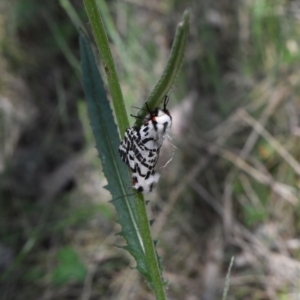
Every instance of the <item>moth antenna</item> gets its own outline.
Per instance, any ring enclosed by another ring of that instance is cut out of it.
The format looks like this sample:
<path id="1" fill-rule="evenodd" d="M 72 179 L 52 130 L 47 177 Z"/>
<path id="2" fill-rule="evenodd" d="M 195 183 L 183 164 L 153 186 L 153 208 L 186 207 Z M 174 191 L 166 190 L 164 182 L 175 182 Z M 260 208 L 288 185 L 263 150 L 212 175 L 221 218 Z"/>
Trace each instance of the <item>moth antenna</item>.
<path id="1" fill-rule="evenodd" d="M 133 108 L 141 110 L 146 111 L 148 111 L 146 109 L 134 106 L 131 107 Z"/>
<path id="2" fill-rule="evenodd" d="M 148 102 L 145 103 L 148 113 L 149 112 L 151 115 L 151 111 L 149 107 Z"/>
<path id="3" fill-rule="evenodd" d="M 177 86 L 178 85 L 173 85 L 170 90 L 168 94 L 165 96 L 164 103 L 164 109 L 166 109 L 166 107 L 169 101 L 170 97 L 174 90 Z"/>
<path id="4" fill-rule="evenodd" d="M 132 108 L 139 109 L 141 110 L 142 108 L 135 106 L 131 106 Z"/>
<path id="5" fill-rule="evenodd" d="M 139 116 L 137 116 L 130 114 L 130 116 L 135 118 L 138 119 L 145 119 Z"/>
<path id="6" fill-rule="evenodd" d="M 164 109 L 165 111 L 168 104 L 170 97 L 169 95 L 165 95 L 164 102 Z"/>

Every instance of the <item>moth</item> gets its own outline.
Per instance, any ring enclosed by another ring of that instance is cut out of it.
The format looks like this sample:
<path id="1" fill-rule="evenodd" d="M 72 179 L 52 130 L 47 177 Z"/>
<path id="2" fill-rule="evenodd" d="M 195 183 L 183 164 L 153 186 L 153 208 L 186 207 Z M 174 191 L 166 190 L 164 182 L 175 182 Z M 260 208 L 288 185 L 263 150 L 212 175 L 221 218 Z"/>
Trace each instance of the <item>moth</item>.
<path id="1" fill-rule="evenodd" d="M 159 156 L 160 149 L 165 137 L 168 136 L 172 123 L 172 118 L 167 108 L 169 98 L 167 95 L 164 100 L 163 109 L 157 108 L 151 111 L 147 103 L 146 106 L 149 114 L 145 118 L 141 127 L 140 128 L 134 127 L 128 128 L 125 133 L 124 138 L 119 147 L 119 153 L 122 161 L 130 167 L 132 174 L 133 188 L 142 193 L 146 194 L 151 192 L 155 184 L 158 182 L 160 175 L 156 173 L 155 169 Z"/>

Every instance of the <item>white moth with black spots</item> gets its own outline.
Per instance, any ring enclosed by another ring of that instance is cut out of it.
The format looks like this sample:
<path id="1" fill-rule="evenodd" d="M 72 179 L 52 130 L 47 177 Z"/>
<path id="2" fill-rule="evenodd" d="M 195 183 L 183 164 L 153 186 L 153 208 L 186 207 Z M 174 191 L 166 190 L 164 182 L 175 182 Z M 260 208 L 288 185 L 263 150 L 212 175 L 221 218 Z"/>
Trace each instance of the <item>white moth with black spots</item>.
<path id="1" fill-rule="evenodd" d="M 144 120 L 143 124 L 140 128 L 132 127 L 126 130 L 124 138 L 119 147 L 119 153 L 122 160 L 129 166 L 132 171 L 133 188 L 140 192 L 146 194 L 151 192 L 154 186 L 159 181 L 159 174 L 157 174 L 155 169 L 159 156 L 160 149 L 164 139 L 167 136 L 172 124 L 172 118 L 166 107 L 169 99 L 167 95 L 164 101 L 164 105 L 163 109 L 157 108 L 155 110 L 151 111 L 146 103 L 146 105 L 149 113 Z"/>
<path id="2" fill-rule="evenodd" d="M 137 129 L 133 127 L 127 129 L 125 133 L 124 139 L 119 147 L 119 153 L 121 158 L 131 169 L 133 172 L 136 168 L 136 165 L 140 166 L 141 171 L 140 174 L 146 176 L 147 170 L 153 170 L 157 162 L 158 156 L 158 151 L 150 149 L 142 143 L 141 138 Z"/>
<path id="3" fill-rule="evenodd" d="M 155 171 L 155 167 L 158 159 L 158 152 L 153 150 L 148 149 L 146 146 L 141 143 L 141 139 L 138 132 L 136 128 L 133 127 L 126 130 L 124 139 L 121 144 L 119 148 L 119 153 L 122 159 L 130 168 L 132 172 L 132 180 L 133 188 L 142 193 L 146 194 L 152 191 L 154 185 L 158 182 L 159 176 Z"/>

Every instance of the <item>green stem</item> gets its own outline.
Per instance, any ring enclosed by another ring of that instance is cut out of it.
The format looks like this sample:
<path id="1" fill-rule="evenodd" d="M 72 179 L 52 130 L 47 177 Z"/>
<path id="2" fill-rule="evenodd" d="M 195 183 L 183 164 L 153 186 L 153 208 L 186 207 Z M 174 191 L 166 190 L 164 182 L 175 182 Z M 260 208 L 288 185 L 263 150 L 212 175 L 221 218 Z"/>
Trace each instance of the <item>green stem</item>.
<path id="1" fill-rule="evenodd" d="M 175 37 L 172 46 L 170 55 L 167 64 L 163 73 L 147 100 L 148 106 L 152 109 L 159 106 L 174 84 L 180 70 L 182 63 L 189 30 L 189 12 L 190 11 L 186 10 L 183 15 L 183 19 L 177 26 Z M 138 114 L 140 118 L 137 119 L 135 125 L 137 127 L 141 126 L 143 119 L 147 113 L 146 105 L 145 104 Z"/>
<path id="2" fill-rule="evenodd" d="M 143 242 L 145 250 L 146 261 L 148 269 L 151 279 L 151 286 L 153 289 L 157 300 L 165 300 L 166 297 L 163 285 L 163 279 L 160 270 L 155 249 L 154 243 L 151 236 L 150 225 L 147 215 L 146 204 L 143 195 L 139 193 L 136 197 L 137 203 L 138 216 L 139 224 L 139 228 Z"/>
<path id="3" fill-rule="evenodd" d="M 94 35 L 95 39 L 106 75 L 108 84 L 112 99 L 114 109 L 118 125 L 119 130 L 121 137 L 123 137 L 126 129 L 129 127 L 129 122 L 127 116 L 122 94 L 119 83 L 108 41 L 107 37 L 101 17 L 95 1 L 96 0 L 83 0 L 89 19 Z"/>

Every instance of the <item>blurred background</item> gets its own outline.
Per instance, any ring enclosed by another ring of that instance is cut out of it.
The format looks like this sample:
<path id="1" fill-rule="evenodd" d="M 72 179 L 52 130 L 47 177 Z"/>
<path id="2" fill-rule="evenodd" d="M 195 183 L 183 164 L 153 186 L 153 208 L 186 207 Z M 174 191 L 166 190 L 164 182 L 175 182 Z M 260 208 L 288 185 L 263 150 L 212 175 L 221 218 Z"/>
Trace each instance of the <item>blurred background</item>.
<path id="1" fill-rule="evenodd" d="M 148 211 L 150 219 L 155 219 L 152 229 L 154 238 L 159 240 L 158 251 L 163 260 L 165 279 L 169 282 L 167 290 L 169 299 L 204 300 L 221 299 L 231 257 L 235 258 L 231 272 L 228 299 L 299 299 L 300 294 L 300 72 L 299 36 L 300 32 L 300 6 L 298 1 L 268 0 L 213 1 L 153 0 L 99 1 L 98 1 L 108 33 L 128 113 L 137 113 L 133 106 L 140 106 L 147 98 L 161 74 L 167 61 L 175 30 L 184 10 L 190 6 L 190 32 L 184 62 L 169 104 L 173 118 L 172 143 L 177 147 L 171 163 L 160 171 L 161 179 L 157 190 L 145 198 L 150 200 Z M 91 31 L 82 1 L 0 0 L 0 272 L 0 299 L 83 299 L 154 299 L 145 281 L 134 268 L 135 263 L 129 253 L 115 246 L 125 244 L 116 234 L 120 231 L 114 207 L 109 203 L 110 195 L 103 187 L 106 183 L 94 145 L 81 83 L 78 29 Z M 166 162 L 172 154 L 172 146 L 166 143 L 161 160 Z"/>

